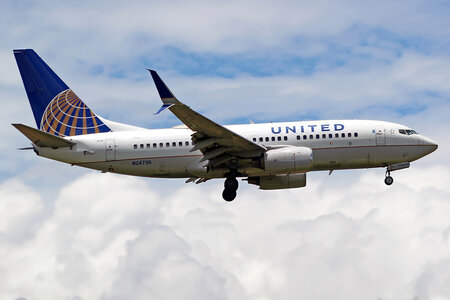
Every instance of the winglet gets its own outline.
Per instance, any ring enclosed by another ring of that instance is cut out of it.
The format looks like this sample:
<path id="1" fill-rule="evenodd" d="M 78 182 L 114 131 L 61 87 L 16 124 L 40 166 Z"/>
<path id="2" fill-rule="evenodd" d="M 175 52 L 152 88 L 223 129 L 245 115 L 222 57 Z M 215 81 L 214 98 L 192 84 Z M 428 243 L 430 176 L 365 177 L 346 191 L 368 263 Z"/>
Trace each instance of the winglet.
<path id="1" fill-rule="evenodd" d="M 161 99 L 163 103 L 162 107 L 154 114 L 158 114 L 171 106 L 175 104 L 178 104 L 179 102 L 170 90 L 162 80 L 159 76 L 156 71 L 148 69 L 152 77 L 159 94 Z"/>
<path id="2" fill-rule="evenodd" d="M 161 107 L 155 114 L 156 115 L 168 108 L 172 106 L 173 105 L 175 104 L 163 104 Z"/>

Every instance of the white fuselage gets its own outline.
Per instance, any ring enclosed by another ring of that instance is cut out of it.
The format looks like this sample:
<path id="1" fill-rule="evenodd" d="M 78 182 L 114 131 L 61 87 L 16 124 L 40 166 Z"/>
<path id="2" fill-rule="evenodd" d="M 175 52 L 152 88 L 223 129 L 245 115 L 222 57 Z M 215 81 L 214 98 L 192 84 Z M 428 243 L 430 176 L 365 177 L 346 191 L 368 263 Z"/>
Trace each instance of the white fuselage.
<path id="1" fill-rule="evenodd" d="M 419 134 L 400 134 L 398 130 L 408 128 L 399 124 L 379 121 L 357 120 L 327 120 L 323 121 L 288 122 L 224 126 L 230 130 L 269 149 L 283 146 L 307 147 L 313 149 L 313 163 L 312 170 L 328 170 L 383 167 L 396 163 L 410 162 L 422 157 L 435 150 L 437 146 L 433 141 Z M 88 168 L 109 172 L 140 176 L 173 178 L 192 177 L 213 178 L 224 177 L 226 170 L 209 172 L 203 167 L 207 162 L 199 162 L 203 155 L 200 151 L 189 152 L 193 147 L 191 140 L 192 130 L 185 128 L 121 131 L 66 137 L 77 144 L 70 149 L 66 148 L 53 149 L 34 146 L 40 155 L 52 159 Z M 261 176 L 268 175 L 263 169 L 248 167 L 238 170 L 242 176 Z"/>

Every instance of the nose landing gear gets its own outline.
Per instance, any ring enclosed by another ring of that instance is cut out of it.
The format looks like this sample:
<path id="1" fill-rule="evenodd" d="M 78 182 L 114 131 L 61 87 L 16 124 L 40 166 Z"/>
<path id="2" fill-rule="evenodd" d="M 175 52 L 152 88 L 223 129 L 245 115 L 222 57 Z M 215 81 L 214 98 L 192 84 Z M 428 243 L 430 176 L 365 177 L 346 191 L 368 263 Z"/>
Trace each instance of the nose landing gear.
<path id="1" fill-rule="evenodd" d="M 237 180 L 235 176 L 231 176 L 227 178 L 224 183 L 224 190 L 222 194 L 224 200 L 228 202 L 233 201 L 235 198 L 237 194 L 238 185 L 239 185 Z"/>
<path id="2" fill-rule="evenodd" d="M 392 185 L 393 181 L 394 181 L 392 177 L 390 175 L 390 171 L 386 171 L 386 176 L 384 181 L 386 185 Z"/>
<path id="3" fill-rule="evenodd" d="M 385 179 L 384 181 L 386 185 L 392 185 L 394 181 L 392 177 L 390 176 L 390 172 L 393 171 L 402 169 L 409 168 L 410 164 L 409 162 L 401 162 L 403 163 L 398 163 L 390 165 L 387 166 L 386 171 Z"/>

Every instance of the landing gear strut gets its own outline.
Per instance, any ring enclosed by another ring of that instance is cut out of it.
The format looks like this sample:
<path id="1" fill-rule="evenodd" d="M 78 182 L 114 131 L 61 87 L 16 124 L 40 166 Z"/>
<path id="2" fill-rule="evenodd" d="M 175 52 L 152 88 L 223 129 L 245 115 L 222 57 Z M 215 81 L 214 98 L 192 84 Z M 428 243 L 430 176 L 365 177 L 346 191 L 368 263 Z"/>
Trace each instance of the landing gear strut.
<path id="1" fill-rule="evenodd" d="M 384 181 L 386 185 L 392 185 L 393 181 L 394 181 L 392 177 L 390 176 L 390 172 L 393 171 L 408 168 L 410 167 L 410 163 L 408 162 L 400 162 L 402 163 L 391 164 L 393 165 L 388 165 L 386 171 L 386 176 Z"/>
<path id="2" fill-rule="evenodd" d="M 393 181 L 394 181 L 392 177 L 390 175 L 390 171 L 387 170 L 386 172 L 386 176 L 384 181 L 386 185 L 392 185 Z"/>
<path id="3" fill-rule="evenodd" d="M 235 176 L 233 175 L 227 178 L 224 183 L 224 190 L 222 194 L 224 200 L 229 202 L 234 200 L 236 196 L 238 187 L 238 182 Z"/>

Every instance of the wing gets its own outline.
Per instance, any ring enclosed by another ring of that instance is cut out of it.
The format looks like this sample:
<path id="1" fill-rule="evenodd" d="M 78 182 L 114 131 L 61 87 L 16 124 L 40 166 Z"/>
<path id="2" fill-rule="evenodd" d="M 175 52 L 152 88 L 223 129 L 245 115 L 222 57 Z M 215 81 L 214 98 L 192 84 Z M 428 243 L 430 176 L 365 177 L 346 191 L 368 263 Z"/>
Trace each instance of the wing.
<path id="1" fill-rule="evenodd" d="M 192 139 L 194 143 L 194 147 L 190 151 L 200 150 L 204 155 L 201 161 L 209 160 L 208 167 L 215 167 L 224 164 L 230 166 L 229 162 L 236 158 L 246 158 L 257 157 L 262 153 L 267 150 L 264 146 L 258 144 L 218 124 L 193 110 L 178 100 L 169 89 L 154 70 L 149 70 L 156 86 L 162 101 L 163 105 L 156 114 L 168 108 L 173 113 L 189 128 L 194 132 Z"/>

